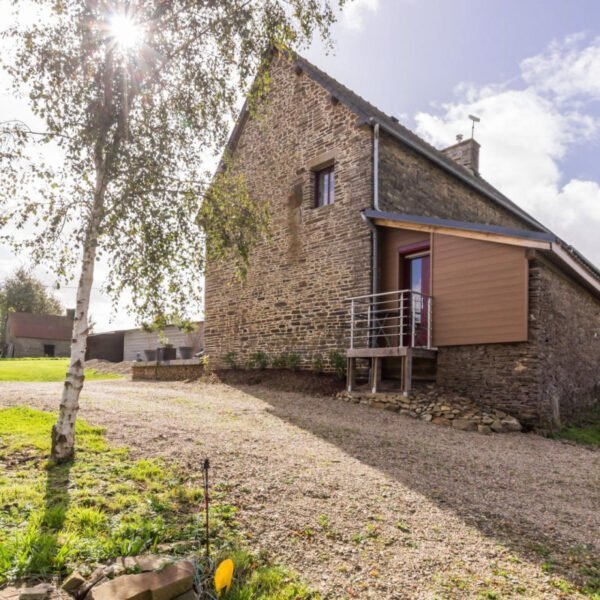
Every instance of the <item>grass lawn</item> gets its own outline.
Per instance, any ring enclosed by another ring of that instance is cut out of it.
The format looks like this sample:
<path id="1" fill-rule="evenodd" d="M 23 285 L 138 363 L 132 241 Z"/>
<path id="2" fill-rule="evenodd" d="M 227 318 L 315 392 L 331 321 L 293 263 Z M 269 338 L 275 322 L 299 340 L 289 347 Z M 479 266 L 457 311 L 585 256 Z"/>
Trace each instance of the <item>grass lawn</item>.
<path id="1" fill-rule="evenodd" d="M 75 462 L 56 466 L 48 460 L 51 427 L 56 418 L 54 414 L 24 407 L 0 409 L 0 586 L 16 579 L 34 576 L 64 576 L 74 569 L 100 561 L 157 550 L 159 544 L 174 544 L 171 554 L 177 554 L 177 547 L 185 547 L 186 557 L 203 555 L 203 528 L 197 521 L 203 498 L 201 480 L 182 473 L 158 460 L 133 460 L 127 448 L 110 448 L 105 439 L 103 429 L 79 421 L 77 425 L 77 453 Z M 242 549 L 235 519 L 236 509 L 226 503 L 226 490 L 214 489 L 211 495 L 211 542 L 215 558 L 232 557 L 236 566 L 235 582 L 231 591 L 221 597 L 228 600 L 302 600 L 316 597 L 285 570 Z"/>
<path id="2" fill-rule="evenodd" d="M 590 414 L 585 421 L 576 426 L 571 426 L 553 434 L 553 437 L 565 439 L 583 444 L 600 447 L 600 404 Z"/>
<path id="3" fill-rule="evenodd" d="M 39 359 L 0 359 L 0 381 L 56 382 L 63 381 L 69 364 L 69 359 L 65 358 L 43 358 Z M 98 373 L 93 370 L 85 370 L 86 380 L 109 379 L 117 379 L 122 377 L 121 375 L 113 374 Z"/>

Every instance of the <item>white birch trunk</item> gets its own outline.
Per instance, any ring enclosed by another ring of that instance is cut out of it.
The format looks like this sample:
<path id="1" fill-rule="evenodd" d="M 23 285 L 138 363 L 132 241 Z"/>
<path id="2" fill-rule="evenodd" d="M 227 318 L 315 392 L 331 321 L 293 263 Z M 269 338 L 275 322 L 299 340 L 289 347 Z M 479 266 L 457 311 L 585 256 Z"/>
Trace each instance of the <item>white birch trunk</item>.
<path id="1" fill-rule="evenodd" d="M 95 234 L 87 237 L 83 255 L 82 267 L 77 291 L 76 306 L 71 345 L 70 362 L 65 381 L 60 406 L 58 419 L 52 430 L 52 459 L 57 462 L 64 462 L 73 458 L 75 445 L 75 426 L 77 414 L 79 407 L 79 398 L 84 382 L 85 356 L 89 331 L 88 316 L 95 262 L 96 246 Z"/>

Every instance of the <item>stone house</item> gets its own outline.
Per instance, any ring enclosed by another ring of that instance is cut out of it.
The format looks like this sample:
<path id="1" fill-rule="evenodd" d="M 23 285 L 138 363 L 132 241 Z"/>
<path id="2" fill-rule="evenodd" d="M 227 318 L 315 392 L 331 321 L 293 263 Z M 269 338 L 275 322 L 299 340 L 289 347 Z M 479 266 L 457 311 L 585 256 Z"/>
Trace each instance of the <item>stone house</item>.
<path id="1" fill-rule="evenodd" d="M 68 310 L 65 316 L 16 312 L 12 312 L 8 314 L 6 326 L 6 356 L 15 358 L 28 357 L 65 357 L 70 355 L 70 349 L 73 326 L 74 311 Z"/>
<path id="2" fill-rule="evenodd" d="M 413 372 L 429 373 L 440 386 L 511 413 L 527 424 L 546 425 L 569 422 L 598 401 L 600 394 L 600 270 L 482 178 L 478 169 L 479 145 L 474 139 L 462 140 L 448 149 L 438 150 L 299 56 L 274 56 L 270 66 L 271 86 L 254 115 L 244 108 L 228 143 L 234 166 L 244 174 L 251 195 L 269 204 L 272 235 L 254 250 L 246 281 L 238 282 L 228 261 L 208 263 L 205 279 L 205 351 L 217 367 L 229 351 L 242 363 L 254 352 L 299 354 L 304 370 L 333 351 L 348 357 L 348 388 L 353 387 L 355 367 L 367 364 L 371 386 L 376 392 L 381 378 L 397 378 L 405 393 L 409 391 Z"/>

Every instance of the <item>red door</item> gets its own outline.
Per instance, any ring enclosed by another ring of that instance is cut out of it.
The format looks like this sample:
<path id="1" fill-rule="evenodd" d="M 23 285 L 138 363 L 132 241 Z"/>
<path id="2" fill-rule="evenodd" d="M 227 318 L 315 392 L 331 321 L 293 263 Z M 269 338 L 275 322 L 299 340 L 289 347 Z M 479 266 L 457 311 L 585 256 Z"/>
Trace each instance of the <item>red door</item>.
<path id="1" fill-rule="evenodd" d="M 412 333 L 414 328 L 414 346 L 427 346 L 428 336 L 428 315 L 430 288 L 430 257 L 429 250 L 413 254 L 404 255 L 402 263 L 403 289 L 418 293 L 412 294 L 405 301 L 405 310 L 407 309 L 408 316 L 405 320 L 405 328 L 404 345 L 413 345 Z"/>

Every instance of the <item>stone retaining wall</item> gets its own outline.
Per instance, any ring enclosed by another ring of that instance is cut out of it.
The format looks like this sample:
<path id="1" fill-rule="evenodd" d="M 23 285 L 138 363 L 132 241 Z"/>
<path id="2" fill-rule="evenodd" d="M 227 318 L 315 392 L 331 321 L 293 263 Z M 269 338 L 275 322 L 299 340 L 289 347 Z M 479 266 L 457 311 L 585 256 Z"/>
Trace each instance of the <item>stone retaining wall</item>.
<path id="1" fill-rule="evenodd" d="M 204 374 L 204 368 L 198 359 L 193 359 L 188 361 L 184 360 L 171 361 L 170 363 L 142 362 L 132 364 L 132 380 L 136 381 L 147 380 L 170 381 L 182 381 L 190 379 L 196 379 L 200 377 Z"/>

